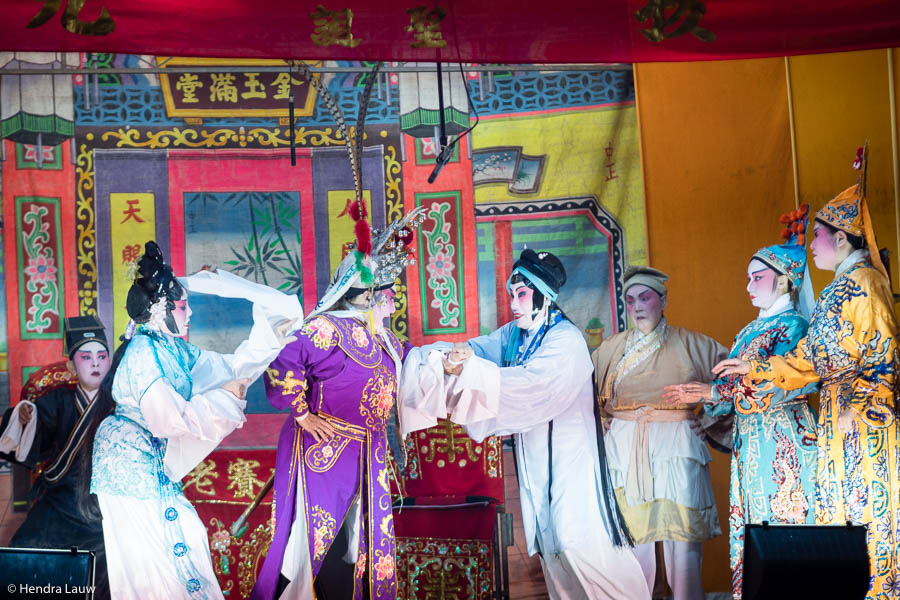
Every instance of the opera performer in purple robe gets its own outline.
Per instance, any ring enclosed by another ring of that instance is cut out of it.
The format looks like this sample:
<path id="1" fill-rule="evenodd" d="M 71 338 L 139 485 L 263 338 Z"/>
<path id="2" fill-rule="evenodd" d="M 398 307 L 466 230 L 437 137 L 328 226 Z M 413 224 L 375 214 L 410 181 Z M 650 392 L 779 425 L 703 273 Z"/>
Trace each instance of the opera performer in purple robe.
<path id="1" fill-rule="evenodd" d="M 349 540 L 344 561 L 355 564 L 353 599 L 395 599 L 397 594 L 396 563 L 389 479 L 387 426 L 392 417 L 402 362 L 410 345 L 401 342 L 383 323 L 395 311 L 393 284 L 410 259 L 404 240 L 411 240 L 410 230 L 422 220 L 416 210 L 374 235 L 369 256 L 353 250 L 341 263 L 323 297 L 296 334 L 297 340 L 287 345 L 265 373 L 266 396 L 275 408 L 291 412 L 282 429 L 278 443 L 274 489 L 275 530 L 273 540 L 250 598 L 257 600 L 279 598 L 313 599 L 313 583 L 334 540 L 343 529 Z"/>

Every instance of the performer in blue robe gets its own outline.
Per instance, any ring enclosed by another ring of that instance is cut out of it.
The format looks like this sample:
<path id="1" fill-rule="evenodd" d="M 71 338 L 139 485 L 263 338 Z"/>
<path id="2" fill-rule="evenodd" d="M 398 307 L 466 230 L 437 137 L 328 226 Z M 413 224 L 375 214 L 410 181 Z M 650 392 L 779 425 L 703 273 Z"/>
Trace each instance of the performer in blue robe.
<path id="1" fill-rule="evenodd" d="M 717 378 L 712 384 L 695 383 L 667 387 L 666 399 L 692 404 L 702 400 L 705 413 L 714 416 L 734 414 L 729 521 L 733 597 L 738 600 L 742 597 L 744 526 L 749 523 L 811 524 L 815 522 L 814 499 L 817 457 L 817 440 L 815 416 L 807 401 L 809 395 L 816 392 L 818 384 L 810 383 L 792 390 L 781 389 L 768 382 L 752 382 L 735 375 Z M 805 337 L 810 322 L 798 309 L 809 311 L 814 301 L 807 273 L 805 245 L 797 241 L 806 229 L 806 209 L 800 209 L 802 214 L 788 243 L 762 248 L 753 255 L 747 269 L 747 290 L 753 305 L 759 308 L 759 316 L 740 331 L 728 357 L 746 360 L 763 360 L 788 353 Z"/>

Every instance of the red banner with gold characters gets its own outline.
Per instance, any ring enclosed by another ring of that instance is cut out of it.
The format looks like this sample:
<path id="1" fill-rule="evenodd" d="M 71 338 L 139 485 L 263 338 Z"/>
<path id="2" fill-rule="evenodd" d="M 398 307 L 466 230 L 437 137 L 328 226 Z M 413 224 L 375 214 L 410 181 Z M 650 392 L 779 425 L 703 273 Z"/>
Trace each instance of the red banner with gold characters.
<path id="1" fill-rule="evenodd" d="M 183 491 L 194 506 L 207 529 L 213 566 L 223 593 L 229 598 L 248 598 L 271 542 L 274 528 L 271 489 L 250 515 L 245 527 L 233 535 L 230 530 L 233 524 L 253 501 L 274 471 L 275 463 L 275 449 L 250 450 L 216 450 L 182 480 Z"/>
<path id="2" fill-rule="evenodd" d="M 440 0 L 434 3 L 350 0 L 324 3 L 320 0 L 233 2 L 159 0 L 137 6 L 127 0 L 43 0 L 42 6 L 35 2 L 4 2 L 0 29 L 3 51 L 83 51 L 190 56 L 416 61 L 441 59 L 445 61 L 491 63 L 628 62 L 726 59 L 865 49 L 900 45 L 900 5 L 894 0 L 792 0 L 571 0 L 561 3 L 466 0 Z M 251 93 L 270 83 L 259 77 L 248 89 Z"/>
<path id="3" fill-rule="evenodd" d="M 183 489 L 207 529 L 213 566 L 223 593 L 228 598 L 248 599 L 271 542 L 274 528 L 271 490 L 266 493 L 243 527 L 232 533 L 232 526 L 265 486 L 275 467 L 275 451 L 271 449 L 224 449 L 215 451 L 182 480 Z M 493 589 L 495 504 L 486 504 L 469 507 L 395 510 L 399 596 L 404 600 L 412 600 L 438 597 L 456 600 L 489 600 Z M 493 458 L 478 456 L 471 461 L 476 470 L 467 472 L 470 479 L 482 480 L 482 489 L 462 490 L 472 492 L 487 491 L 502 500 L 502 472 L 497 465 L 492 477 L 489 473 L 480 474 L 482 469 L 490 471 Z M 455 451 L 452 438 L 448 448 L 440 431 L 436 429 L 426 437 L 438 439 L 437 453 L 445 460 L 455 456 L 454 452 L 476 456 L 475 447 L 489 454 L 495 439 L 499 450 L 499 437 L 483 444 L 463 443 L 464 435 L 460 435 Z M 423 474 L 434 484 L 439 475 L 461 475 L 467 471 L 450 466 L 442 470 L 418 469 L 412 489 L 424 490 L 428 482 L 420 481 Z M 465 459 L 461 458 L 455 462 L 465 464 Z"/>

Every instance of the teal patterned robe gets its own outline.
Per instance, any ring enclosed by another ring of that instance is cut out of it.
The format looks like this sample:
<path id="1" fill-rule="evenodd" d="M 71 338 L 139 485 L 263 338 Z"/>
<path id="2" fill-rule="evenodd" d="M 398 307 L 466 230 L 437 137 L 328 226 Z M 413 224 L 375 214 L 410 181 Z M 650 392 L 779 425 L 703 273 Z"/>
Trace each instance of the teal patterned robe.
<path id="1" fill-rule="evenodd" d="M 817 390 L 817 384 L 810 383 L 797 390 L 787 391 L 770 384 L 747 385 L 749 381 L 734 375 L 713 381 L 713 400 L 705 403 L 705 412 L 715 416 L 735 413 L 730 488 L 729 541 L 734 599 L 740 599 L 742 593 L 744 526 L 748 523 L 815 523 L 814 497 L 817 456 L 816 421 L 805 397 Z M 728 358 L 765 359 L 791 351 L 806 334 L 809 324 L 805 318 L 789 307 L 779 314 L 758 318 L 748 324 L 736 337 Z"/>

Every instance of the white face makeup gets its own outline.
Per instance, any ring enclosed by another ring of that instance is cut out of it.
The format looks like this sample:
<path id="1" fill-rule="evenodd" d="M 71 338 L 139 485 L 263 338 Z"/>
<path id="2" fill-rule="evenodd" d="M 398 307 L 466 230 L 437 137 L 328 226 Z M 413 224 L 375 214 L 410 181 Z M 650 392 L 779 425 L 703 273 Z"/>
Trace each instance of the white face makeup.
<path id="1" fill-rule="evenodd" d="M 747 291 L 753 306 L 762 309 L 766 309 L 770 308 L 782 293 L 777 286 L 779 274 L 769 266 L 757 259 L 752 259 L 749 264 L 747 271 L 748 282 Z"/>
<path id="2" fill-rule="evenodd" d="M 182 299 L 174 302 L 175 306 L 172 314 L 178 328 L 178 333 L 176 334 L 180 337 L 187 337 L 189 330 L 189 324 L 192 313 L 187 297 L 186 292 L 182 297 Z"/>
<path id="3" fill-rule="evenodd" d="M 89 392 L 96 390 L 109 370 L 111 361 L 107 348 L 99 342 L 93 341 L 84 344 L 75 351 L 69 362 L 82 388 Z"/>
<path id="4" fill-rule="evenodd" d="M 665 306 L 665 298 L 649 287 L 641 284 L 634 284 L 627 289 L 625 295 L 626 311 L 637 329 L 645 334 L 650 333 L 658 324 L 661 319 L 663 310 Z"/>
<path id="5" fill-rule="evenodd" d="M 518 282 L 511 285 L 510 296 L 510 307 L 514 317 L 517 327 L 528 330 L 533 324 L 535 320 L 533 298 L 534 290 L 530 288 L 522 282 Z"/>

